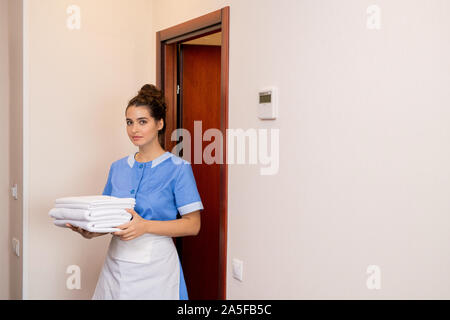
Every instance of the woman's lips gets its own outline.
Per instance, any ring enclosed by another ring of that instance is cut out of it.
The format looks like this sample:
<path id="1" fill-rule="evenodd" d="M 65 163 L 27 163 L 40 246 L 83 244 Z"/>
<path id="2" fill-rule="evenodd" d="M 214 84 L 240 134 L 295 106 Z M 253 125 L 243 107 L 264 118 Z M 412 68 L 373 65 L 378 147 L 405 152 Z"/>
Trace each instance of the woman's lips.
<path id="1" fill-rule="evenodd" d="M 139 136 L 135 136 L 134 135 L 133 140 L 137 140 L 143 138 Z"/>

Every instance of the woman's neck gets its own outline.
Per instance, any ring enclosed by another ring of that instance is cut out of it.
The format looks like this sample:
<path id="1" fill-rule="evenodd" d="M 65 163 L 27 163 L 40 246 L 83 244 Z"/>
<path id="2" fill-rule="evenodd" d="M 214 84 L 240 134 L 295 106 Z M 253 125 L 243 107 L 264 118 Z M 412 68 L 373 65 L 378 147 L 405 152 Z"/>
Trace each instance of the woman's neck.
<path id="1" fill-rule="evenodd" d="M 165 153 L 165 151 L 161 146 L 158 141 L 154 141 L 156 142 L 151 145 L 147 145 L 140 147 L 139 148 L 139 153 L 135 155 L 135 159 L 140 162 L 147 162 L 152 161 L 160 156 Z"/>

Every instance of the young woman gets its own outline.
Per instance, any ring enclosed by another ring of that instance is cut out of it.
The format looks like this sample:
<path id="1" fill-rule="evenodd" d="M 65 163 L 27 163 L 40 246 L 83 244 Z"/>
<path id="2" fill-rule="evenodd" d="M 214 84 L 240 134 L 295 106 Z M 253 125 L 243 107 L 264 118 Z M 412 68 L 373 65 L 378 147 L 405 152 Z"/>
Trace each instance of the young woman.
<path id="1" fill-rule="evenodd" d="M 103 194 L 123 198 L 136 198 L 135 210 L 127 209 L 133 216 L 130 222 L 118 227 L 122 231 L 114 232 L 109 247 L 107 256 L 92 299 L 175 299 L 188 300 L 188 294 L 180 262 L 172 237 L 192 236 L 197 235 L 200 229 L 200 212 L 203 208 L 191 166 L 188 162 L 164 150 L 160 142 L 165 130 L 165 120 L 166 108 L 162 93 L 153 85 L 145 85 L 129 103 L 125 112 L 128 137 L 139 148 L 139 152 L 115 161 L 111 166 Z M 69 225 L 72 229 L 89 239 L 105 234 L 89 232 Z M 182 217 L 177 220 L 177 213 Z"/>

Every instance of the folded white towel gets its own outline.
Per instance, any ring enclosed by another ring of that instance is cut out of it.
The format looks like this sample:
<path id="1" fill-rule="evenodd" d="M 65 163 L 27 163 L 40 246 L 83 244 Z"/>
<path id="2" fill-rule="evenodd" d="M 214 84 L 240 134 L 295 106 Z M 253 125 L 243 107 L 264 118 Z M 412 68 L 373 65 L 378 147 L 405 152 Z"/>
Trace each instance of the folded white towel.
<path id="1" fill-rule="evenodd" d="M 133 209 L 136 201 L 134 198 L 121 198 L 110 196 L 97 195 L 93 196 L 67 197 L 55 199 L 54 208 L 50 210 L 49 215 L 55 219 L 54 222 L 55 226 L 66 227 L 67 223 L 91 232 L 100 232 L 105 233 L 119 231 L 118 226 L 129 222 L 132 216 L 125 209 Z"/>
<path id="2" fill-rule="evenodd" d="M 126 219 L 130 220 L 132 215 L 123 209 L 96 209 L 86 210 L 82 209 L 62 208 L 52 208 L 49 212 L 50 217 L 57 219 L 64 220 L 73 220 L 94 221 L 109 220 Z"/>
<path id="3" fill-rule="evenodd" d="M 70 208 L 75 209 L 92 210 L 96 210 L 115 209 L 134 209 L 134 204 L 111 205 L 101 205 L 81 204 L 55 204 L 54 207 L 57 208 Z"/>
<path id="4" fill-rule="evenodd" d="M 72 197 L 68 197 L 60 198 L 55 200 L 55 204 L 76 204 L 89 205 L 93 207 L 103 206 L 108 205 L 106 206 L 125 205 L 130 205 L 130 204 L 134 206 L 135 202 L 135 198 L 121 198 L 110 196 L 106 196 L 100 195 L 102 196 L 88 196 Z"/>
<path id="5" fill-rule="evenodd" d="M 105 233 L 120 231 L 120 229 L 115 227 L 122 225 L 128 222 L 130 220 L 124 220 L 106 221 L 108 222 L 102 221 L 92 221 L 66 220 L 60 220 L 58 219 L 53 221 L 56 226 L 68 228 L 65 224 L 70 224 L 73 226 L 80 227 L 85 230 L 92 232 Z"/>

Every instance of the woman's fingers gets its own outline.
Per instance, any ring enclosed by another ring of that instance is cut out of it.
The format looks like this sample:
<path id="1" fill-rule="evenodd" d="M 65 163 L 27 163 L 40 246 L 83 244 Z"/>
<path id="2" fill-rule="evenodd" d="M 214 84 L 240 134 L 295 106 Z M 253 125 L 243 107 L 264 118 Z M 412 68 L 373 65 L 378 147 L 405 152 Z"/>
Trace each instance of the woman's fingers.
<path id="1" fill-rule="evenodd" d="M 114 228 L 119 228 L 120 230 L 121 231 L 117 231 L 113 233 L 113 235 L 120 236 L 121 236 L 127 233 L 128 232 L 130 232 L 130 230 L 129 226 L 125 225 L 121 226 L 118 226 Z"/>
<path id="2" fill-rule="evenodd" d="M 131 224 L 131 222 L 127 222 L 127 223 L 120 225 L 114 228 L 118 228 L 123 230 L 124 229 L 128 228 Z"/>
<path id="3" fill-rule="evenodd" d="M 80 227 L 71 226 L 71 229 L 76 232 L 80 233 L 82 236 L 86 238 L 89 237 L 89 233 L 90 233 L 89 231 L 85 230 Z"/>
<path id="4" fill-rule="evenodd" d="M 91 238 L 100 236 L 104 234 L 104 233 L 91 232 L 87 230 L 80 228 L 82 227 L 77 227 L 72 225 L 68 223 L 66 223 L 66 226 L 72 230 L 76 232 L 81 234 L 83 237 L 91 239 Z M 117 231 L 116 233 L 111 233 L 114 235 L 116 235 Z"/>
<path id="5" fill-rule="evenodd" d="M 123 234 L 122 237 L 122 238 L 126 238 L 125 239 L 127 238 L 134 237 L 136 236 L 136 234 L 135 230 L 130 230 L 130 231 Z"/>
<path id="6" fill-rule="evenodd" d="M 135 234 L 129 234 L 129 235 L 121 237 L 121 240 L 126 241 L 127 241 L 131 240 L 135 238 Z"/>
<path id="7" fill-rule="evenodd" d="M 123 240 L 132 236 L 135 234 L 135 230 L 130 228 L 125 230 L 114 232 L 113 235 L 118 236 Z"/>
<path id="8" fill-rule="evenodd" d="M 66 224 L 66 226 L 68 226 L 71 230 L 76 231 L 77 231 L 77 228 L 70 224 Z"/>
<path id="9" fill-rule="evenodd" d="M 78 233 L 79 233 L 84 237 L 89 239 L 95 236 L 98 236 L 102 234 L 100 233 L 98 233 L 90 232 L 81 228 L 82 227 L 76 227 L 68 223 L 66 223 L 66 226 L 70 228 L 72 230 Z"/>
<path id="10" fill-rule="evenodd" d="M 135 228 L 131 227 L 127 227 L 129 228 L 124 229 L 121 231 L 117 232 L 120 237 L 126 237 L 130 236 L 130 235 L 135 233 Z"/>
<path id="11" fill-rule="evenodd" d="M 66 226 L 67 226 L 73 231 L 77 232 L 77 228 L 73 226 L 70 224 L 66 224 Z"/>

